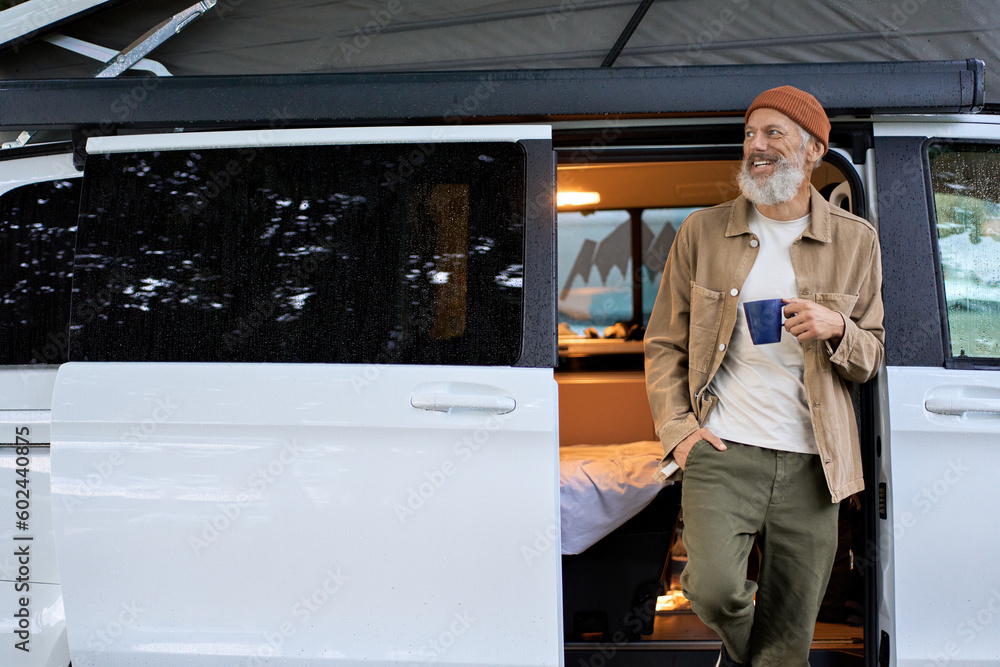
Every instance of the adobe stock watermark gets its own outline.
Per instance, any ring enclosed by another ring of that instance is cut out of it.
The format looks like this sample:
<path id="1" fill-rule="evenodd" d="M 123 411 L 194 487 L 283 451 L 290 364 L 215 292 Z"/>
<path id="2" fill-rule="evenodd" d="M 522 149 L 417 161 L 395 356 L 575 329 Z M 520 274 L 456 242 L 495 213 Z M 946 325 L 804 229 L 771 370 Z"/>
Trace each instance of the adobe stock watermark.
<path id="1" fill-rule="evenodd" d="M 290 608 L 288 618 L 275 629 L 262 634 L 262 643 L 250 654 L 245 663 L 246 667 L 260 667 L 267 663 L 268 658 L 279 655 L 284 644 L 297 633 L 299 627 L 313 619 L 314 615 L 327 605 L 350 579 L 338 565 L 325 570 L 323 581 L 309 593 L 300 597 Z"/>
<path id="2" fill-rule="evenodd" d="M 393 509 L 400 523 L 404 524 L 414 516 L 459 472 L 463 464 L 467 463 L 488 446 L 495 433 L 502 429 L 509 417 L 509 413 L 502 415 L 491 415 L 484 420 L 481 426 L 469 434 L 463 436 L 452 445 L 451 452 L 454 456 L 444 460 L 434 469 L 423 472 L 424 480 L 413 486 L 408 486 L 405 500 L 394 504 Z"/>
<path id="3" fill-rule="evenodd" d="M 399 154 L 392 164 L 392 168 L 384 170 L 383 177 L 383 182 L 393 193 L 427 163 L 428 158 L 436 152 L 440 144 L 436 142 L 422 142 L 405 154 Z M 441 130 L 437 129 L 432 132 L 432 139 L 439 139 L 444 136 Z"/>
<path id="4" fill-rule="evenodd" d="M 458 101 L 446 108 L 442 115 L 446 122 L 453 125 L 461 125 L 464 117 L 470 116 L 478 112 L 483 103 L 492 97 L 503 82 L 495 73 L 477 76 L 477 82 L 470 92 Z"/>
<path id="5" fill-rule="evenodd" d="M 287 105 L 281 109 L 272 108 L 270 114 L 269 129 L 259 131 L 253 134 L 253 142 L 248 146 L 243 146 L 236 149 L 238 158 L 232 158 L 222 168 L 210 172 L 204 180 L 199 199 L 189 203 L 183 202 L 178 206 L 177 212 L 185 222 L 189 222 L 230 187 L 238 177 L 242 175 L 247 166 L 255 160 L 261 147 L 265 146 L 271 142 L 274 136 L 274 131 L 288 127 L 290 115 Z"/>
<path id="6" fill-rule="evenodd" d="M 911 197 L 909 184 L 922 174 L 922 164 L 918 161 L 908 160 L 901 171 L 901 178 L 894 178 L 891 183 L 880 184 L 878 190 L 877 205 L 879 210 L 889 210 L 893 208 L 901 201 Z"/>
<path id="7" fill-rule="evenodd" d="M 383 7 L 371 9 L 369 13 L 372 18 L 364 24 L 353 28 L 353 34 L 347 39 L 339 40 L 339 50 L 345 61 L 349 63 L 371 45 L 373 38 L 381 34 L 383 30 L 391 24 L 405 9 L 403 2 L 399 0 L 388 0 Z"/>
<path id="8" fill-rule="evenodd" d="M 697 55 L 720 39 L 736 21 L 738 17 L 737 13 L 730 7 L 725 7 L 715 17 L 701 21 L 702 29 L 693 37 L 689 35 L 686 56 L 693 57 Z M 742 12 L 749 8 L 751 0 L 728 0 L 737 11 Z"/>
<path id="9" fill-rule="evenodd" d="M 112 133 L 117 125 L 128 122 L 139 108 L 148 102 L 150 94 L 159 87 L 161 79 L 153 74 L 149 74 L 139 77 L 130 77 L 126 80 L 137 82 L 111 101 L 109 108 L 109 114 L 102 119 L 95 128 L 84 129 L 83 134 L 86 138 L 101 137 Z"/>
<path id="10" fill-rule="evenodd" d="M 243 4 L 243 0 L 219 0 L 215 7 L 215 14 L 220 22 L 225 21 L 226 17 L 236 11 L 236 8 Z"/>
<path id="11" fill-rule="evenodd" d="M 116 449 L 108 453 L 103 459 L 92 464 L 91 471 L 82 480 L 83 486 L 77 493 L 59 495 L 65 509 L 72 511 L 81 506 L 86 498 L 96 495 L 104 483 L 111 479 L 117 469 L 127 461 L 126 450 Z M 156 397 L 153 402 L 154 406 L 150 416 L 141 421 L 130 424 L 121 435 L 121 443 L 139 445 L 147 442 L 154 437 L 160 427 L 171 419 L 181 406 L 171 395 L 166 397 Z"/>
<path id="12" fill-rule="evenodd" d="M 575 165 L 586 165 L 597 161 L 609 147 L 616 143 L 623 133 L 624 123 L 618 116 L 607 120 L 599 135 L 592 138 L 585 147 L 574 150 L 569 156 L 569 163 Z M 563 185 L 572 185 L 572 181 L 567 181 Z"/>
<path id="13" fill-rule="evenodd" d="M 356 396 L 360 396 L 364 392 L 378 382 L 385 370 L 392 367 L 386 364 L 380 364 L 371 363 L 364 364 L 359 372 L 352 374 L 350 381 Z"/>
<path id="14" fill-rule="evenodd" d="M 417 171 L 423 168 L 440 147 L 446 133 L 441 129 L 433 129 L 431 135 L 431 139 L 420 143 L 406 152 L 397 155 L 390 168 L 383 171 L 383 183 L 393 192 L 408 181 Z M 475 114 L 480 108 L 497 90 L 499 83 L 497 75 L 492 74 L 478 76 L 478 81 L 471 92 L 445 109 L 441 115 L 445 123 L 456 126 L 463 124 L 465 118 Z"/>
<path id="15" fill-rule="evenodd" d="M 117 118 L 118 122 L 125 122 L 143 105 L 147 102 L 150 93 L 158 88 L 161 78 L 151 75 L 141 77 L 135 85 L 112 102 L 110 106 L 111 113 Z M 103 130 L 113 122 L 109 121 L 108 124 L 101 123 L 99 127 Z"/>
<path id="16" fill-rule="evenodd" d="M 111 650 L 127 629 L 135 627 L 144 609 L 135 600 L 128 602 L 121 602 L 118 613 L 100 629 L 96 630 L 87 637 L 84 644 L 90 653 L 84 653 L 78 656 L 74 656 L 73 665 L 81 667 L 100 667 L 103 663 L 102 657 Z"/>
<path id="17" fill-rule="evenodd" d="M 422 644 L 416 652 L 417 661 L 432 663 L 436 662 L 449 652 L 456 643 L 458 639 L 465 635 L 473 626 L 477 620 L 467 611 L 455 613 L 447 628 L 443 630 L 436 636 Z"/>
<path id="18" fill-rule="evenodd" d="M 264 325 L 273 321 L 282 299 L 288 299 L 287 293 L 275 295 L 272 291 L 271 298 L 264 298 L 256 300 L 248 313 L 237 318 L 230 330 L 222 337 L 218 349 L 220 356 L 225 357 L 236 351 L 240 347 L 253 343 L 253 334 Z M 278 283 L 283 289 L 291 290 L 297 293 L 304 293 L 315 288 L 314 277 L 335 255 L 317 230 L 309 230 L 312 237 L 309 241 L 312 247 L 323 250 L 311 252 L 299 261 L 282 270 Z"/>
<path id="19" fill-rule="evenodd" d="M 920 516 L 925 516 L 948 495 L 950 491 L 958 485 L 967 472 L 973 470 L 959 458 L 948 461 L 943 473 L 934 481 L 923 486 L 911 501 L 911 505 L 919 510 L 919 516 L 909 510 L 894 512 L 891 538 L 895 541 L 902 540 L 908 532 L 918 525 Z M 869 538 L 863 554 L 854 553 L 854 565 L 864 575 L 868 568 L 876 566 L 877 554 L 889 548 L 890 533 L 886 531 L 879 537 L 879 544 Z"/>
<path id="20" fill-rule="evenodd" d="M 27 583 L 20 583 L 14 587 L 17 595 L 10 598 L 13 603 L 13 612 L 10 617 L 12 622 L 10 626 L 14 649 L 26 653 L 39 652 L 38 646 L 39 642 L 45 642 L 39 638 L 47 636 L 54 637 L 65 629 L 65 614 L 62 597 L 57 598 L 40 609 L 31 610 L 32 602 L 39 603 L 38 597 L 32 599 L 29 588 L 20 589 L 20 586 L 34 585 Z M 34 638 L 34 649 L 31 643 Z M 13 573 L 8 576 L 13 579 Z M 18 572 L 16 567 L 13 572 Z"/>
<path id="21" fill-rule="evenodd" d="M 928 0 L 903 0 L 900 2 L 896 2 L 891 5 L 890 13 L 883 9 L 880 13 L 883 16 L 887 14 L 892 23 L 892 28 L 887 27 L 882 30 L 881 34 L 884 40 L 889 41 L 889 39 L 898 35 L 899 29 L 906 25 L 928 2 Z"/>
<path id="22" fill-rule="evenodd" d="M 994 585 L 989 592 L 990 597 L 985 601 L 979 609 L 969 614 L 955 628 L 955 633 L 963 640 L 966 647 L 983 633 L 988 631 L 1000 617 L 1000 585 Z M 922 667 L 944 667 L 961 658 L 963 650 L 963 644 L 956 641 L 948 641 L 941 650 L 927 656 L 928 660 L 924 662 Z M 967 664 L 964 660 L 961 664 Z"/>
<path id="23" fill-rule="evenodd" d="M 633 643 L 624 630 L 616 630 L 611 636 L 609 642 L 597 642 L 593 648 L 594 653 L 585 662 L 582 658 L 578 663 L 579 667 L 605 667 L 617 654 L 619 650 Z M 622 619 L 625 626 L 635 635 L 639 635 L 652 621 L 655 617 L 656 600 L 653 596 L 648 603 L 638 605 L 629 610 Z"/>
<path id="24" fill-rule="evenodd" d="M 581 7 L 585 7 L 587 3 L 586 0 L 560 0 L 559 5 L 553 9 L 546 11 L 545 15 L 551 31 L 555 32 L 559 28 L 560 24 L 564 23 Z"/>
<path id="25" fill-rule="evenodd" d="M 12 49 L 15 54 L 19 53 L 21 46 L 34 40 L 37 36 L 37 31 L 48 26 L 54 21 L 61 17 L 60 11 L 74 0 L 50 0 L 38 7 L 34 7 L 25 17 L 28 28 L 23 35 L 9 43 L 8 47 Z M 9 9 L 14 4 L 6 3 L 2 9 Z"/>
<path id="26" fill-rule="evenodd" d="M 245 490 L 237 494 L 235 500 L 217 504 L 218 510 L 214 516 L 204 521 L 199 532 L 188 536 L 188 544 L 196 557 L 214 543 L 239 520 L 243 513 L 262 493 L 279 479 L 302 453 L 296 442 L 292 440 L 284 443 L 279 453 L 267 463 L 259 467 L 247 477 Z"/>
<path id="27" fill-rule="evenodd" d="M 559 526 L 555 521 L 542 529 L 536 529 L 531 544 L 522 544 L 520 548 L 521 555 L 526 564 L 530 565 L 541 556 L 555 548 L 561 544 L 561 539 Z"/>

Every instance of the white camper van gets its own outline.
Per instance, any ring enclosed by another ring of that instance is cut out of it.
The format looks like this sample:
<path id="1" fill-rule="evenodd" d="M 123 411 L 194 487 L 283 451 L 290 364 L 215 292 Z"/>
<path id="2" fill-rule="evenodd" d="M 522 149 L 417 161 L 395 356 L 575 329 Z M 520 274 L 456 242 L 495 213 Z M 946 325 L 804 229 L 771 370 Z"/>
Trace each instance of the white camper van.
<path id="1" fill-rule="evenodd" d="M 965 62 L 522 72 L 163 79 L 143 88 L 144 79 L 6 84 L 0 128 L 49 132 L 22 147 L 0 151 L 0 400 L 0 628 L 0 664 L 28 667 L 330 665 L 710 665 L 719 641 L 689 610 L 675 583 L 684 564 L 677 487 L 654 484 L 650 472 L 659 456 L 643 385 L 641 338 L 670 243 L 688 212 L 733 198 L 745 108 L 759 90 L 786 83 L 814 92 L 832 114 L 831 150 L 813 177 L 817 189 L 874 224 L 882 240 L 887 364 L 873 381 L 854 389 L 866 470 L 866 490 L 842 508 L 841 551 L 814 640 L 813 665 L 983 666 L 1000 664 L 1000 502 L 993 484 L 1000 458 L 1000 117 L 983 108 L 983 63 Z M 139 89 L 144 99 L 121 118 L 113 110 Z M 453 112 L 466 96 L 476 101 L 475 113 Z M 476 98 L 482 85 L 503 92 Z"/>

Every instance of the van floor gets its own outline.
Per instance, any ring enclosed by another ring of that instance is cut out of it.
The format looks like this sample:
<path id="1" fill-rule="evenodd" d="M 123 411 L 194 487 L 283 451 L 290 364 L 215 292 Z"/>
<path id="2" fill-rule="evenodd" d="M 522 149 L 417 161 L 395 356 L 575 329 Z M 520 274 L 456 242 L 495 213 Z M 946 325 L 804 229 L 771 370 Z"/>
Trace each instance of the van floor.
<path id="1" fill-rule="evenodd" d="M 694 613 L 689 611 L 673 611 L 671 612 L 658 612 L 654 620 L 654 629 L 652 634 L 643 636 L 643 640 L 658 641 L 719 641 L 718 635 L 702 623 Z M 863 628 L 846 624 L 817 622 L 812 646 L 812 650 L 847 650 L 854 649 L 863 653 Z"/>

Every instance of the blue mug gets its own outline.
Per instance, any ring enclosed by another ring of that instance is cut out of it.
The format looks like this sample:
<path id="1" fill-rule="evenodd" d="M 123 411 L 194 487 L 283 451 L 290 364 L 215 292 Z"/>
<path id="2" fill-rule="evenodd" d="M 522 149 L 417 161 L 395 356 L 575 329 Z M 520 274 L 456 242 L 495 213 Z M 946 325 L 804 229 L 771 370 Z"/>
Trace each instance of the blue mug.
<path id="1" fill-rule="evenodd" d="M 767 299 L 743 303 L 743 306 L 752 340 L 755 346 L 779 342 L 781 337 L 783 309 L 782 299 Z"/>

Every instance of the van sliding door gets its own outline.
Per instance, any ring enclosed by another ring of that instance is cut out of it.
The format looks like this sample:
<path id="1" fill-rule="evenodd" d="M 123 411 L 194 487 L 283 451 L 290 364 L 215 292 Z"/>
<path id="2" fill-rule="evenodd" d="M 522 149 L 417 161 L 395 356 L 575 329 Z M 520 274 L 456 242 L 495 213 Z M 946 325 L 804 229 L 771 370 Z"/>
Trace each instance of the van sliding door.
<path id="1" fill-rule="evenodd" d="M 1000 506 L 996 478 L 1000 465 L 1000 179 L 1000 125 L 992 115 L 939 124 L 922 117 L 888 119 L 875 125 L 880 221 L 885 275 L 887 388 L 890 437 L 881 449 L 891 468 L 882 516 L 883 553 L 888 546 L 892 566 L 886 569 L 886 588 L 896 632 L 890 647 L 897 667 L 922 667 L 926 665 L 996 665 L 1000 657 L 997 626 L 1000 610 L 996 555 L 1000 550 Z"/>
<path id="2" fill-rule="evenodd" d="M 557 665 L 561 661 L 554 362 L 552 153 L 549 127 L 452 127 L 212 132 L 105 138 L 89 140 L 75 269 L 70 362 L 59 369 L 53 403 L 52 462 L 56 537 L 73 663 L 109 665 L 399 665 L 423 662 L 469 665 Z"/>

